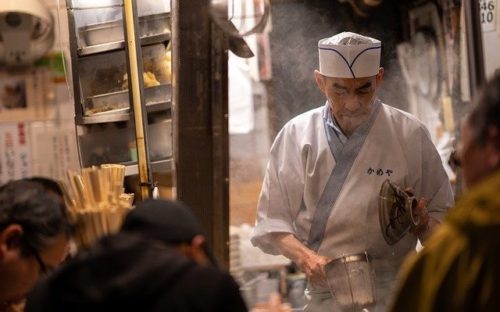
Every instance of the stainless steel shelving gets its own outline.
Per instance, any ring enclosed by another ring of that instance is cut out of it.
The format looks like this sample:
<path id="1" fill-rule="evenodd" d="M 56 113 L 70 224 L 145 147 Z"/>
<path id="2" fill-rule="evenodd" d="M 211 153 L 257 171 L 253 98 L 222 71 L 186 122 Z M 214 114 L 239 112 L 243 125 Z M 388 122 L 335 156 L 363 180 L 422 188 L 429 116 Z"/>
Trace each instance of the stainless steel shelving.
<path id="1" fill-rule="evenodd" d="M 78 138 L 80 161 L 82 167 L 87 167 L 105 162 L 116 162 L 126 166 L 126 175 L 138 175 L 138 165 L 133 161 L 135 145 L 133 133 L 134 123 L 133 113 L 130 107 L 126 75 L 129 65 L 126 43 L 124 39 L 123 6 L 120 0 L 105 1 L 98 7 L 94 7 L 82 0 L 67 0 L 67 4 L 74 97 L 75 117 Z M 160 85 L 143 88 L 147 118 L 154 137 L 151 138 L 148 148 L 156 156 L 149 161 L 153 172 L 169 172 L 173 170 L 172 161 L 172 139 L 171 122 L 162 123 L 171 119 L 172 85 L 165 78 L 164 72 L 154 73 L 144 65 L 143 76 L 152 73 Z M 165 5 L 166 1 L 146 1 L 136 0 L 140 15 L 136 16 L 142 51 L 143 61 L 155 68 L 164 61 L 166 47 L 171 40 L 170 7 Z"/>
<path id="2" fill-rule="evenodd" d="M 113 42 L 96 45 L 85 47 L 78 48 L 77 52 L 79 56 L 88 56 L 101 53 L 110 52 L 118 50 L 123 50 L 125 47 L 125 41 L 119 41 L 117 42 Z M 164 33 L 166 34 L 153 35 L 155 36 L 141 38 L 141 44 L 142 46 L 165 42 L 171 39 L 171 33 Z"/>
<path id="3" fill-rule="evenodd" d="M 167 159 L 157 160 L 151 162 L 151 168 L 153 172 L 171 172 L 173 169 L 174 164 L 173 163 L 173 159 L 169 158 Z M 124 166 L 125 164 L 125 175 L 128 176 L 133 175 L 137 175 L 138 173 L 138 167 L 137 162 L 132 162 L 130 163 L 123 163 Z"/>
<path id="4" fill-rule="evenodd" d="M 97 114 L 90 116 L 84 116 L 76 118 L 77 124 L 81 125 L 85 125 L 103 123 L 129 121 L 131 117 L 131 113 L 128 108 L 126 111 L 115 113 L 114 112 Z M 159 103 L 152 104 L 147 106 L 147 112 L 156 112 L 170 110 L 171 106 L 171 102 L 163 102 Z"/>

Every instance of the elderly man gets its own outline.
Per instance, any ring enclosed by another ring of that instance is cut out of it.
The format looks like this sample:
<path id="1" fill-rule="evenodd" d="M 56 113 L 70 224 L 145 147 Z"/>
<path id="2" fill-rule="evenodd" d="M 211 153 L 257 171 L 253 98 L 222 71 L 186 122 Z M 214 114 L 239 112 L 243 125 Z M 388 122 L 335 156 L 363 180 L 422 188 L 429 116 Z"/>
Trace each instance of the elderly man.
<path id="1" fill-rule="evenodd" d="M 18 180 L 6 184 L 0 187 L 0 311 L 8 310 L 11 306 L 20 303 L 39 277 L 59 265 L 66 255 L 70 229 L 70 223 L 66 213 L 65 207 L 60 197 L 40 183 L 26 180 Z"/>
<path id="2" fill-rule="evenodd" d="M 461 199 L 438 231 L 433 235 L 424 249 L 419 254 L 408 259 L 402 271 L 402 282 L 391 311 L 416 311 L 421 312 L 436 311 L 500 311 L 500 221 L 500 73 L 497 73 L 483 91 L 477 105 L 466 119 L 461 130 L 462 136 L 459 151 L 464 180 L 470 189 Z"/>
<path id="3" fill-rule="evenodd" d="M 374 268 L 377 309 L 383 309 L 401 263 L 406 254 L 415 249 L 417 239 L 424 240 L 442 219 L 453 201 L 451 188 L 439 156 L 424 126 L 413 116 L 384 104 L 375 96 L 385 74 L 380 65 L 381 42 L 375 39 L 352 33 L 342 33 L 319 41 L 319 69 L 313 73 L 318 87 L 326 96 L 325 105 L 302 114 L 289 121 L 278 134 L 271 148 L 270 157 L 259 201 L 256 225 L 252 242 L 266 253 L 284 255 L 294 261 L 308 277 L 309 283 L 306 293 L 309 301 L 305 311 L 330 311 L 339 308 L 337 300 L 333 299 L 326 282 L 325 266 L 330 260 L 353 254 L 367 254 Z M 380 187 L 386 178 L 403 187 L 411 187 L 417 196 L 424 198 L 419 201 L 417 212 L 420 221 L 410 234 L 391 246 L 384 240 L 379 223 L 378 199 Z"/>

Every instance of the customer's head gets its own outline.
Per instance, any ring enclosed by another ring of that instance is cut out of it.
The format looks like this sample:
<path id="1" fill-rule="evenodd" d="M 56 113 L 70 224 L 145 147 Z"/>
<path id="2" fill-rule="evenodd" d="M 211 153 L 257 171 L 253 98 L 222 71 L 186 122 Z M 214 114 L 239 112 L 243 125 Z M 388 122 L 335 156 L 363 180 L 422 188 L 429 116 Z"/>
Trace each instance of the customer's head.
<path id="1" fill-rule="evenodd" d="M 468 186 L 472 186 L 490 174 L 500 169 L 500 73 L 498 73 L 486 84 L 476 102 L 476 106 L 466 118 L 462 126 L 462 140 L 459 153 L 465 181 Z"/>
<path id="2" fill-rule="evenodd" d="M 63 191 L 59 183 L 56 181 L 52 179 L 46 177 L 40 176 L 35 176 L 25 179 L 28 181 L 34 182 L 41 185 L 46 191 L 51 192 L 56 195 L 61 199 L 63 200 Z"/>
<path id="3" fill-rule="evenodd" d="M 13 303 L 22 299 L 35 283 L 39 276 L 57 266 L 64 258 L 66 254 L 69 235 L 71 227 L 64 204 L 59 197 L 37 182 L 25 180 L 16 180 L 8 183 L 0 187 L 0 304 Z"/>
<path id="4" fill-rule="evenodd" d="M 191 209 L 182 203 L 177 201 L 157 200 L 150 199 L 140 203 L 127 216 L 124 221 L 121 231 L 135 233 L 139 234 L 147 238 L 163 242 L 165 244 L 175 247 L 188 257 L 201 264 L 209 263 L 216 264 L 207 245 L 203 228 Z"/>
<path id="5" fill-rule="evenodd" d="M 321 39 L 318 44 L 319 56 L 319 70 L 315 70 L 315 79 L 319 89 L 324 93 L 329 103 L 333 116 L 346 135 L 350 135 L 356 128 L 368 119 L 377 90 L 382 82 L 384 71 L 380 66 L 381 42 L 376 39 L 349 32 L 343 32 L 332 37 Z"/>

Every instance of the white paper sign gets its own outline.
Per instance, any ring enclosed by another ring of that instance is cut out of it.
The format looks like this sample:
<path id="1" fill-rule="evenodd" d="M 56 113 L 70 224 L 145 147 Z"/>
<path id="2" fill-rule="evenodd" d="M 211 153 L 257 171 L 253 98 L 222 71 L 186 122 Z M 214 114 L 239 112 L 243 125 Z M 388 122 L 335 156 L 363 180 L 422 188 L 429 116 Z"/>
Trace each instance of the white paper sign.
<path id="1" fill-rule="evenodd" d="M 480 4 L 480 18 L 483 32 L 494 31 L 496 30 L 497 10 L 497 0 L 479 0 Z"/>
<path id="2" fill-rule="evenodd" d="M 33 123 L 31 129 L 31 135 L 33 139 L 33 171 L 34 175 L 46 176 L 57 179 L 64 180 L 68 170 L 79 170 L 78 152 L 76 142 L 76 136 L 74 126 L 70 125 L 56 125 L 48 123 Z"/>
<path id="3" fill-rule="evenodd" d="M 0 184 L 4 184 L 10 180 L 13 180 L 27 177 L 31 174 L 29 141 L 28 126 L 25 122 L 18 123 L 0 124 Z"/>

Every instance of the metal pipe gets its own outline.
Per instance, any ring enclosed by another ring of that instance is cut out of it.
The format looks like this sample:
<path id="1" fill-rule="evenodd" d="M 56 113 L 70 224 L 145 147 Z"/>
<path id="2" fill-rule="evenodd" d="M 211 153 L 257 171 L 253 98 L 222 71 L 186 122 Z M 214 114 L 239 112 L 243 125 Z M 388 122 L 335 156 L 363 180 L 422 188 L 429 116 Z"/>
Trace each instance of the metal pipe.
<path id="1" fill-rule="evenodd" d="M 148 150 L 147 119 L 145 103 L 144 99 L 142 57 L 142 53 L 139 34 L 135 29 L 139 29 L 138 22 L 136 1 L 132 0 L 123 0 L 124 8 L 123 17 L 125 29 L 125 35 L 127 51 L 128 80 L 129 96 L 134 117 L 135 133 L 138 161 L 138 168 L 140 184 L 141 199 L 144 200 L 151 197 L 153 184 Z"/>
<path id="2" fill-rule="evenodd" d="M 469 74 L 469 84 L 472 98 L 474 98 L 480 86 L 484 84 L 486 79 L 485 74 L 483 48 L 482 33 L 480 20 L 479 1 L 475 0 L 472 1 L 469 0 L 461 2 L 464 3 L 467 47 Z"/>

